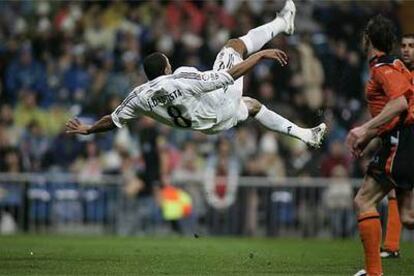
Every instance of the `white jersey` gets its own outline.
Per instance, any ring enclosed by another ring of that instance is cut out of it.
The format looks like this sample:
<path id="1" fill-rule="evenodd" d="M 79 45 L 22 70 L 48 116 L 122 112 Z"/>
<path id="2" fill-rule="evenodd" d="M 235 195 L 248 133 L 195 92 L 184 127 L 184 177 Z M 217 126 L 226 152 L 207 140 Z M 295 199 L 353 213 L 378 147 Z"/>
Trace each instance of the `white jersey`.
<path id="1" fill-rule="evenodd" d="M 190 128 L 196 130 L 205 130 L 210 128 L 220 120 L 216 111 L 219 103 L 214 101 L 215 97 L 211 97 L 210 93 L 225 93 L 227 86 L 234 83 L 233 78 L 225 71 L 212 71 L 200 72 L 196 69 L 191 67 L 180 67 L 171 75 L 161 76 L 135 88 L 131 92 L 112 114 L 112 120 L 116 126 L 121 127 L 129 120 L 136 118 L 141 115 L 146 115 L 160 122 L 173 127 L 186 128 Z"/>
<path id="2" fill-rule="evenodd" d="M 225 70 L 217 69 L 224 59 L 234 61 L 234 49 L 224 48 L 219 54 L 214 67 L 217 70 L 201 72 L 192 67 L 180 67 L 173 74 L 161 76 L 135 88 L 114 111 L 111 115 L 114 123 L 117 127 L 121 127 L 128 121 L 143 115 L 148 116 L 167 125 L 178 128 L 187 128 L 211 134 L 233 127 L 241 119 L 247 119 L 247 109 L 244 105 L 240 108 L 242 88 L 242 77 L 235 82 L 230 74 Z M 230 66 L 222 69 L 229 69 Z M 237 62 L 241 61 L 240 57 Z"/>

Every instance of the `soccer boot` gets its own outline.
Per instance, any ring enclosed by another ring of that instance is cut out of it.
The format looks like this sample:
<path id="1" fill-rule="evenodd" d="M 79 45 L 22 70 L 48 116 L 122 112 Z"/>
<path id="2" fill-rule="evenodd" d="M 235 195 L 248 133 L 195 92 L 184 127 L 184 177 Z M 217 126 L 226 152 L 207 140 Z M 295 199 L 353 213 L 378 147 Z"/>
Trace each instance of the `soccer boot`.
<path id="1" fill-rule="evenodd" d="M 353 275 L 356 276 L 367 276 L 368 275 L 366 271 L 366 270 L 363 269 L 359 271 L 355 274 Z M 382 273 L 381 275 L 383 275 Z"/>
<path id="2" fill-rule="evenodd" d="M 325 123 L 322 123 L 316 127 L 310 129 L 309 137 L 307 139 L 303 139 L 301 140 L 307 144 L 307 145 L 312 147 L 315 148 L 319 148 L 321 145 L 324 137 L 327 131 L 327 127 Z"/>
<path id="3" fill-rule="evenodd" d="M 283 19 L 286 23 L 286 28 L 284 32 L 288 35 L 292 35 L 293 34 L 295 29 L 294 22 L 296 11 L 296 7 L 293 1 L 291 0 L 286 0 L 285 6 L 283 8 L 278 14 L 277 12 L 277 16 Z"/>
<path id="4" fill-rule="evenodd" d="M 354 276 L 366 276 L 367 274 L 365 270 L 363 269 L 354 274 Z"/>
<path id="5" fill-rule="evenodd" d="M 394 251 L 388 250 L 381 248 L 380 254 L 381 258 L 387 259 L 400 258 L 400 251 L 398 250 Z"/>

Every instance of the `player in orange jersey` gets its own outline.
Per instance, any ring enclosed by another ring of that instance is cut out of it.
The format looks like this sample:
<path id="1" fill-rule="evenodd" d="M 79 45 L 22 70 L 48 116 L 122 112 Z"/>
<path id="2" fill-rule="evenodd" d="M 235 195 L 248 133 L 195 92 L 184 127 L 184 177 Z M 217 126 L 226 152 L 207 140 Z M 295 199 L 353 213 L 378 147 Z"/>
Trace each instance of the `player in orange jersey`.
<path id="1" fill-rule="evenodd" d="M 384 241 L 383 248 L 381 248 L 381 258 L 396 258 L 400 257 L 400 240 L 402 227 L 399 216 L 395 190 L 392 190 L 388 195 L 388 211 L 387 220 L 386 233 Z M 401 57 L 406 66 L 411 72 L 414 80 L 414 34 L 407 34 L 402 37 L 400 46 L 401 52 Z M 379 141 L 380 143 L 380 138 L 377 138 Z M 378 142 L 377 145 L 381 145 Z"/>
<path id="2" fill-rule="evenodd" d="M 414 175 L 411 171 L 414 160 L 414 102 L 414 90 L 413 79 L 410 72 L 399 59 L 390 55 L 395 39 L 392 22 L 381 16 L 376 16 L 369 21 L 364 33 L 364 47 L 369 58 L 370 76 L 366 89 L 366 96 L 372 119 L 362 125 L 351 130 L 348 135 L 346 143 L 355 157 L 360 157 L 368 143 L 377 136 L 381 137 L 382 146 L 370 163 L 363 183 L 354 200 L 355 207 L 358 217 L 358 226 L 364 250 L 365 260 L 365 269 L 354 275 L 368 275 L 373 276 L 382 275 L 382 267 L 380 254 L 381 234 L 380 218 L 375 206 L 395 187 L 401 222 L 408 228 L 414 229 L 414 208 L 412 204 L 412 190 L 414 182 Z"/>
<path id="3" fill-rule="evenodd" d="M 401 42 L 401 53 L 402 59 L 407 67 L 411 72 L 414 77 L 414 33 L 411 34 L 409 34 L 403 35 Z"/>

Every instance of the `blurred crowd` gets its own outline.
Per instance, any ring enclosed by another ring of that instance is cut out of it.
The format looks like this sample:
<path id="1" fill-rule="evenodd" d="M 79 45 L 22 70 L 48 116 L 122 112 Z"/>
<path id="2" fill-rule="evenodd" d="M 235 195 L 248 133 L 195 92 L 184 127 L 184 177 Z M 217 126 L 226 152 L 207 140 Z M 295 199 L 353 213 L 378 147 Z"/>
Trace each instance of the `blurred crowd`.
<path id="1" fill-rule="evenodd" d="M 262 62 L 245 79 L 244 94 L 257 98 L 268 106 L 301 126 L 310 127 L 324 120 L 329 125 L 329 134 L 321 150 L 311 150 L 301 142 L 269 132 L 249 122 L 215 137 L 168 128 L 144 118 L 132 123 L 128 127 L 108 134 L 89 137 L 68 136 L 63 133 L 64 124 L 69 117 L 76 116 L 89 123 L 112 111 L 133 88 L 146 81 L 141 65 L 143 58 L 152 51 L 162 51 L 169 57 L 174 67 L 185 65 L 194 66 L 202 70 L 210 69 L 219 50 L 229 38 L 241 36 L 256 26 L 272 20 L 283 1 L 208 0 L 204 1 L 155 1 L 105 1 L 101 2 L 57 1 L 1 1 L 0 7 L 0 172 L 23 172 L 58 171 L 78 173 L 84 180 L 96 180 L 106 173 L 121 172 L 131 169 L 142 172 L 154 170 L 159 159 L 159 175 L 149 176 L 150 181 L 167 183 L 172 173 L 199 172 L 210 165 L 220 176 L 236 170 L 240 175 L 282 177 L 290 176 L 359 177 L 364 169 L 364 162 L 353 162 L 343 143 L 348 129 L 366 118 L 363 89 L 367 74 L 367 65 L 360 46 L 360 33 L 371 15 L 381 12 L 396 22 L 398 28 L 397 3 L 392 1 L 297 1 L 296 35 L 288 37 L 281 34 L 265 47 L 278 47 L 287 52 L 290 60 L 286 69 L 273 62 Z"/>

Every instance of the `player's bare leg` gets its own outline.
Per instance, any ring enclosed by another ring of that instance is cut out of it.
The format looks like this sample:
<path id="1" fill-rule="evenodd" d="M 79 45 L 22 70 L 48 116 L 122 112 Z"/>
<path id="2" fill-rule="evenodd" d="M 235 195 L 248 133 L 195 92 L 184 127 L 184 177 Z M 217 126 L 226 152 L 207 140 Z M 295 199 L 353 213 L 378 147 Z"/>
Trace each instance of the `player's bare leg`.
<path id="1" fill-rule="evenodd" d="M 326 125 L 323 123 L 316 127 L 312 128 L 303 128 L 298 126 L 292 122 L 281 116 L 275 112 L 268 109 L 262 104 L 258 100 L 248 97 L 243 97 L 242 99 L 246 106 L 248 110 L 249 116 L 253 118 L 267 128 L 273 131 L 291 136 L 301 140 L 310 146 L 317 148 L 320 146 L 327 129 Z"/>
<path id="2" fill-rule="evenodd" d="M 256 28 L 252 29 L 245 35 L 239 38 L 229 40 L 225 46 L 226 47 L 231 47 L 243 57 L 251 54 L 260 50 L 265 44 L 271 40 L 280 33 L 284 33 L 290 35 L 294 33 L 294 20 L 296 12 L 296 8 L 294 2 L 291 0 L 287 0 L 284 7 L 281 11 L 277 13 L 275 19 L 268 23 L 260 26 Z"/>
<path id="3" fill-rule="evenodd" d="M 363 183 L 354 199 L 354 204 L 358 219 L 358 226 L 361 239 L 364 248 L 365 264 L 365 270 L 362 270 L 355 274 L 355 276 L 366 275 L 382 275 L 382 266 L 380 254 L 381 234 L 381 228 L 380 217 L 376 207 L 379 202 L 384 198 L 393 187 L 389 185 L 377 183 L 371 176 L 366 176 Z"/>
<path id="4" fill-rule="evenodd" d="M 397 197 L 399 208 L 401 223 L 408 229 L 413 230 L 414 228 L 414 213 L 413 194 L 413 190 L 407 190 L 397 189 Z"/>
<path id="5" fill-rule="evenodd" d="M 356 196 L 355 195 L 354 204 L 355 210 L 358 215 L 362 213 L 372 211 L 376 211 L 376 207 L 379 202 L 386 196 L 393 187 L 385 184 L 383 185 L 378 183 L 370 176 L 366 176 L 363 183 L 359 189 Z"/>

